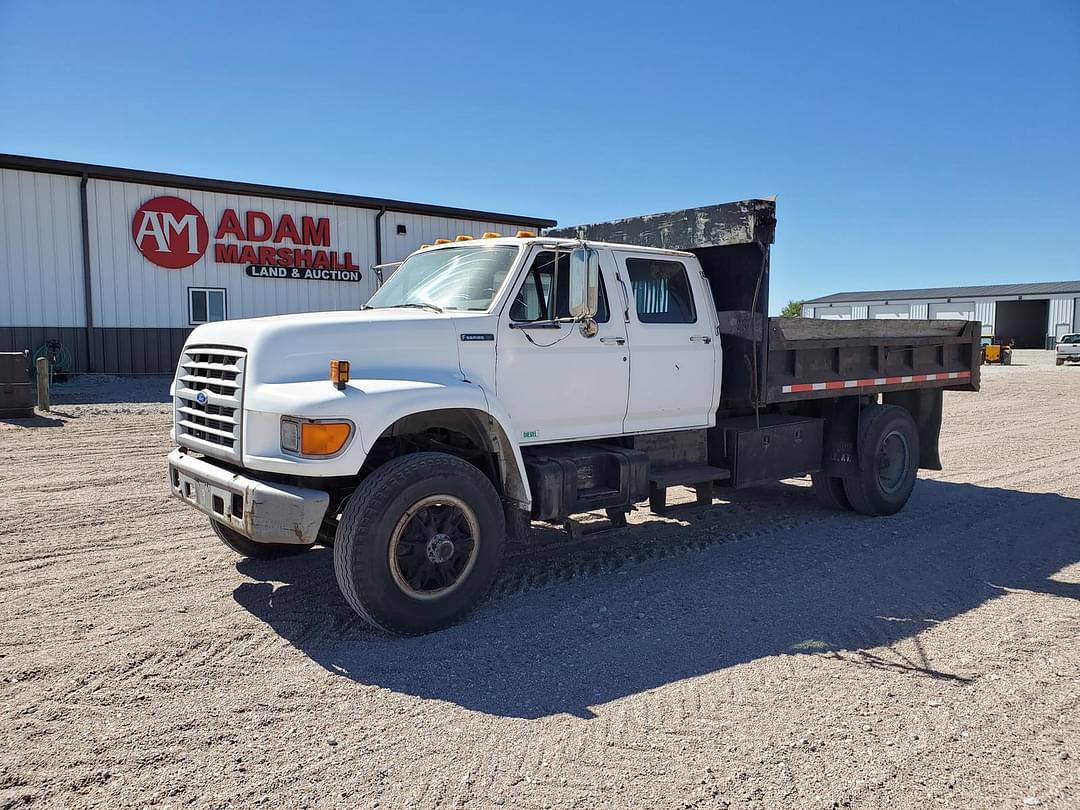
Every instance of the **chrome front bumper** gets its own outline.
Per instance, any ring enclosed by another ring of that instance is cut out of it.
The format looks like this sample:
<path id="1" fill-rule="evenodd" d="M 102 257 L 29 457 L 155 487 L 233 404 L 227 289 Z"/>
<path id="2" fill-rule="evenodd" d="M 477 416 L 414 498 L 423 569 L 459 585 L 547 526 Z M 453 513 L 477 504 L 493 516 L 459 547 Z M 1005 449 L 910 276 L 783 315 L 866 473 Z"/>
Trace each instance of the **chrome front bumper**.
<path id="1" fill-rule="evenodd" d="M 256 542 L 296 544 L 310 544 L 315 541 L 329 502 L 329 495 L 323 491 L 261 481 L 227 470 L 208 460 L 174 449 L 168 456 L 170 490 L 175 497 Z"/>

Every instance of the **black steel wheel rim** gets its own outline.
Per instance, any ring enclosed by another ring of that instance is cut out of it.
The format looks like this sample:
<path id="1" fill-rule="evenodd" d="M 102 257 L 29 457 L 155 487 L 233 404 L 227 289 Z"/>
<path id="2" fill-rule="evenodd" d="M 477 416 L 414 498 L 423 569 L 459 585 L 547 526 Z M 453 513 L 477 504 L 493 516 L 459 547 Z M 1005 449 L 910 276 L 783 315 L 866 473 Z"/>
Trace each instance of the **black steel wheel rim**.
<path id="1" fill-rule="evenodd" d="M 443 494 L 425 497 L 406 510 L 396 525 L 389 543 L 389 562 L 394 581 L 403 592 L 414 599 L 430 599 L 442 597 L 453 591 L 465 581 L 475 565 L 479 542 L 479 525 L 474 511 L 463 501 L 455 496 Z"/>
<path id="2" fill-rule="evenodd" d="M 907 477 L 909 462 L 910 450 L 906 437 L 900 432 L 895 430 L 886 434 L 880 443 L 877 458 L 877 472 L 879 485 L 884 492 L 890 494 L 897 492 L 904 484 Z"/>

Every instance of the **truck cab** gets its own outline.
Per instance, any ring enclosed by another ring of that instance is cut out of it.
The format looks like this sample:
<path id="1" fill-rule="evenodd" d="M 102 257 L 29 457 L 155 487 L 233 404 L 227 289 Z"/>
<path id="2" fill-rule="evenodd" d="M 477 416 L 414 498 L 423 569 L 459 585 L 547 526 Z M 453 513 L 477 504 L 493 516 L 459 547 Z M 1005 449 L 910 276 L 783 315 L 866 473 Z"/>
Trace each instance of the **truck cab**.
<path id="1" fill-rule="evenodd" d="M 829 504 L 884 515 L 901 507 L 911 493 L 917 466 L 934 466 L 941 386 L 970 384 L 971 350 L 978 352 L 978 338 L 939 330 L 928 339 L 939 374 L 869 379 L 865 390 L 851 392 L 830 382 L 791 383 L 795 371 L 814 370 L 817 356 L 839 357 L 824 334 L 802 341 L 775 331 L 764 313 L 768 242 L 756 238 L 758 266 L 747 265 L 742 251 L 731 262 L 685 250 L 569 236 L 490 236 L 422 247 L 405 260 L 360 311 L 306 314 L 213 323 L 196 328 L 184 347 L 173 384 L 175 448 L 168 457 L 172 494 L 206 515 L 219 539 L 241 555 L 264 558 L 302 552 L 318 541 L 333 546 L 336 578 L 347 601 L 370 624 L 389 633 L 425 633 L 456 621 L 481 599 L 493 581 L 508 537 L 524 537 L 531 519 L 576 526 L 571 515 L 600 508 L 619 526 L 636 503 L 648 500 L 654 511 L 665 511 L 667 486 L 693 485 L 701 503 L 711 503 L 713 485 L 741 486 L 811 472 Z M 882 352 L 867 346 L 867 336 L 842 335 L 862 363 Z M 740 295 L 747 298 L 745 318 L 725 308 Z M 725 367 L 725 345 L 738 362 Z M 876 424 L 867 440 L 864 420 Z"/>

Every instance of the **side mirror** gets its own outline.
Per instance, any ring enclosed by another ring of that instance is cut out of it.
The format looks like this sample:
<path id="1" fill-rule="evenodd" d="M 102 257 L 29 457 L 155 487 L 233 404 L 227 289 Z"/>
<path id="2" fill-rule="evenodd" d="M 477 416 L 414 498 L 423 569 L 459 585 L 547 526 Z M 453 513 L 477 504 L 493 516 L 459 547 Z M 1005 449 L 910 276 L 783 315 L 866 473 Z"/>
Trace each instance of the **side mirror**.
<path id="1" fill-rule="evenodd" d="M 571 252 L 569 276 L 569 313 L 575 320 L 586 320 L 595 317 L 598 308 L 599 286 L 599 256 L 595 250 L 580 248 Z"/>

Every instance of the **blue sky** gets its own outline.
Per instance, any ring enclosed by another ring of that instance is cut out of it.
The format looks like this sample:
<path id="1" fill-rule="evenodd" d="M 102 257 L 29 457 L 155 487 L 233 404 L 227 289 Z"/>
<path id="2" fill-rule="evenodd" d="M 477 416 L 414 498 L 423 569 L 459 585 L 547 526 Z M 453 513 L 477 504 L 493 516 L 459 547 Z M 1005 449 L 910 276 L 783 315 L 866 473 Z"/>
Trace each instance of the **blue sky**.
<path id="1" fill-rule="evenodd" d="M 757 196 L 778 195 L 779 221 L 773 263 L 773 310 L 787 300 L 845 290 L 1080 278 L 1080 4 L 1073 0 L 994 2 L 537 3 L 369 3 L 49 3 L 0 0 L 0 151 L 546 216 L 571 224 Z"/>

